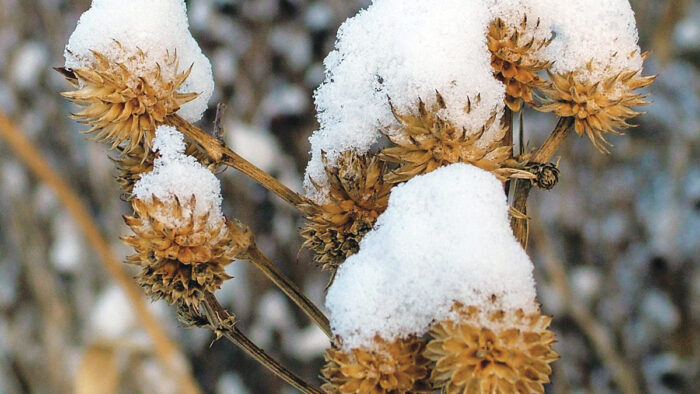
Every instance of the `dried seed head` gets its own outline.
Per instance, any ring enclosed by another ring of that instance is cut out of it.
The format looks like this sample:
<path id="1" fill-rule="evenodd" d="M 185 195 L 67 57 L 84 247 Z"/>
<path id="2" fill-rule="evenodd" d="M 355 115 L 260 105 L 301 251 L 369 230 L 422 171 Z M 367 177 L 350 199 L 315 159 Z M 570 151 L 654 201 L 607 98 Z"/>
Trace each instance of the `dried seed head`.
<path id="1" fill-rule="evenodd" d="M 177 54 L 170 54 L 151 70 L 133 70 L 120 63 L 116 64 L 100 53 L 93 51 L 94 61 L 91 67 L 71 70 L 61 69 L 62 74 L 75 86 L 75 91 L 63 92 L 63 96 L 85 108 L 71 117 L 91 127 L 86 133 L 94 135 L 94 139 L 110 144 L 112 149 L 121 145 L 124 153 L 134 152 L 140 144 L 144 153 L 148 152 L 157 126 L 164 123 L 167 116 L 176 113 L 182 105 L 196 98 L 198 93 L 182 93 L 177 91 L 191 73 L 191 67 L 183 71 L 179 69 Z M 131 57 L 146 59 L 146 54 L 140 51 Z M 127 63 L 137 63 L 136 59 Z M 114 43 L 121 49 L 119 42 Z"/>
<path id="2" fill-rule="evenodd" d="M 428 374 L 427 365 L 428 361 L 421 355 L 425 346 L 425 340 L 413 337 L 389 342 L 377 337 L 374 341 L 374 348 L 370 350 L 356 348 L 349 351 L 342 351 L 339 346 L 335 346 L 326 352 L 326 365 L 321 371 L 324 379 L 327 383 L 321 387 L 326 393 L 361 393 L 365 394 L 400 393 L 430 391 L 426 381 Z"/>
<path id="3" fill-rule="evenodd" d="M 149 202 L 134 198 L 132 202 L 135 212 L 134 216 L 124 218 L 136 235 L 124 237 L 124 242 L 135 249 L 136 254 L 128 257 L 127 262 L 141 266 L 143 270 L 138 277 L 139 284 L 154 298 L 163 298 L 171 302 L 182 302 L 195 305 L 204 290 L 214 292 L 228 276 L 224 272 L 223 267 L 236 258 L 243 256 L 253 242 L 251 233 L 239 223 L 232 222 L 224 218 L 212 224 L 207 215 L 194 216 L 193 209 L 195 202 L 194 197 L 183 204 L 176 198 L 166 202 L 154 197 Z"/>
<path id="4" fill-rule="evenodd" d="M 560 171 L 554 163 L 540 163 L 530 162 L 524 168 L 535 175 L 535 178 L 531 180 L 532 183 L 542 189 L 546 190 L 550 190 L 558 183 Z"/>
<path id="5" fill-rule="evenodd" d="M 303 207 L 308 223 L 301 229 L 301 234 L 305 239 L 303 246 L 315 251 L 315 260 L 325 270 L 335 272 L 345 259 L 359 250 L 359 244 L 363 236 L 371 230 L 377 218 L 387 207 L 391 184 L 384 182 L 385 165 L 376 156 L 364 155 L 360 156 L 351 152 L 344 152 L 333 166 L 324 155 L 323 159 L 329 186 L 328 202 L 320 206 L 308 204 Z"/>
<path id="6" fill-rule="evenodd" d="M 550 74 L 552 86 L 544 90 L 546 101 L 538 110 L 546 112 L 553 112 L 562 117 L 573 117 L 575 130 L 578 135 L 586 133 L 596 148 L 605 153 L 609 152 L 607 148 L 609 144 L 604 137 L 604 133 L 622 134 L 621 130 L 634 127 L 626 121 L 642 113 L 631 108 L 649 104 L 646 100 L 647 96 L 634 91 L 650 86 L 656 76 L 641 77 L 641 71 L 630 70 L 617 73 L 598 82 L 593 83 L 582 78 L 580 72 L 576 71 L 565 74 Z"/>
<path id="7" fill-rule="evenodd" d="M 542 49 L 549 45 L 552 36 L 545 38 L 539 21 L 528 23 L 528 17 L 524 16 L 522 22 L 516 25 L 510 25 L 500 18 L 493 21 L 489 26 L 487 37 L 487 44 L 492 56 L 491 61 L 495 77 L 505 84 L 506 90 L 506 103 L 511 110 L 516 112 L 520 110 L 522 102 L 530 105 L 534 104 L 532 90 L 546 87 L 547 83 L 536 74 L 550 67 L 552 63 L 541 59 L 536 55 Z"/>
<path id="8" fill-rule="evenodd" d="M 392 112 L 399 123 L 399 127 L 392 127 L 385 135 L 394 145 L 381 151 L 380 158 L 390 163 L 398 164 L 398 168 L 387 174 L 385 180 L 391 183 L 399 183 L 410 179 L 417 175 L 429 173 L 439 167 L 460 162 L 470 164 L 491 172 L 502 180 L 514 177 L 530 177 L 530 175 L 513 167 L 518 167 L 517 163 L 511 159 L 512 147 L 503 145 L 502 139 L 506 136 L 506 125 L 501 123 L 498 137 L 486 142 L 483 134 L 494 124 L 498 114 L 495 110 L 487 123 L 479 130 L 468 130 L 458 127 L 441 117 L 439 112 L 446 107 L 443 97 L 436 92 L 436 103 L 429 109 L 423 101 L 419 100 L 417 111 L 412 114 L 400 114 L 392 105 Z M 465 109 L 468 113 L 471 108 L 470 101 Z"/>
<path id="9" fill-rule="evenodd" d="M 432 362 L 431 383 L 448 394 L 465 393 L 544 393 L 544 384 L 549 382 L 549 376 L 552 370 L 549 364 L 556 360 L 559 356 L 551 349 L 555 339 L 554 333 L 548 329 L 552 319 L 537 312 L 526 315 L 522 310 L 510 311 L 498 311 L 485 315 L 478 307 L 455 305 L 456 319 L 436 323 L 430 333 L 432 337 L 423 355 Z"/>

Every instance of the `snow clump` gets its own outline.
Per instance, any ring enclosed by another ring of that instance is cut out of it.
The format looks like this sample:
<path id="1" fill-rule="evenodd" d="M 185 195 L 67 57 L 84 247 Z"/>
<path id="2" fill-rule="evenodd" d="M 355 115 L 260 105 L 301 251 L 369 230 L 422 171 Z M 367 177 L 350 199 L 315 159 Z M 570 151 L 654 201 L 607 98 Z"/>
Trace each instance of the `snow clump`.
<path id="1" fill-rule="evenodd" d="M 138 75 L 144 75 L 150 73 L 170 55 L 176 54 L 179 66 L 177 72 L 184 72 L 192 65 L 192 72 L 179 90 L 185 93 L 194 92 L 200 94 L 197 98 L 181 107 L 177 113 L 190 122 L 198 121 L 206 109 L 214 87 L 211 65 L 192 36 L 189 30 L 185 4 L 184 0 L 93 0 L 91 8 L 82 15 L 75 30 L 70 38 L 64 54 L 67 68 L 89 68 L 95 61 L 92 51 L 100 52 L 115 64 L 124 64 L 129 70 Z M 143 59 L 136 55 L 142 50 L 146 55 Z M 163 72 L 169 71 L 163 68 Z"/>
<path id="2" fill-rule="evenodd" d="M 134 187 L 133 194 L 135 198 L 145 201 L 151 201 L 153 196 L 165 202 L 172 202 L 176 197 L 187 209 L 186 203 L 194 196 L 196 200 L 193 214 L 199 216 L 209 213 L 208 223 L 213 227 L 218 225 L 223 218 L 221 207 L 222 199 L 220 182 L 216 176 L 193 157 L 185 154 L 185 144 L 183 134 L 171 126 L 161 126 L 156 129 L 156 134 L 153 144 L 153 151 L 159 154 L 154 163 L 154 169 L 141 177 Z"/>
<path id="3" fill-rule="evenodd" d="M 432 322 L 451 318 L 451 309 L 455 302 L 480 307 L 485 314 L 498 310 L 522 309 L 525 313 L 536 312 L 535 286 L 531 261 L 512 233 L 508 213 L 508 206 L 501 182 L 490 173 L 470 165 L 457 163 L 415 178 L 393 189 L 387 210 L 380 216 L 374 229 L 362 240 L 359 252 L 347 259 L 338 271 L 326 299 L 334 334 L 340 335 L 344 348 L 370 347 L 376 334 L 388 340 L 427 332 Z"/>

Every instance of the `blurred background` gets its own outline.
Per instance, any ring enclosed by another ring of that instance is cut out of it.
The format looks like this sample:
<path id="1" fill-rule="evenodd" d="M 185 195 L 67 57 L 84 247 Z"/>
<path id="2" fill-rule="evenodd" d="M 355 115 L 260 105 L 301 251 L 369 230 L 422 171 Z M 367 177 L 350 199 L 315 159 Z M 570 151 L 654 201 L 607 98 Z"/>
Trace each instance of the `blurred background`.
<path id="1" fill-rule="evenodd" d="M 612 156 L 598 153 L 585 138 L 570 138 L 561 151 L 561 182 L 552 192 L 535 191 L 531 198 L 531 241 L 529 250 L 535 264 L 539 298 L 546 313 L 553 315 L 560 356 L 547 391 L 559 393 L 612 392 L 700 393 L 700 59 L 700 3 L 696 0 L 662 1 L 633 0 L 643 50 L 653 50 L 645 74 L 660 74 L 651 91 L 653 103 L 626 136 L 610 138 L 615 145 Z M 31 175 L 4 141 L 0 141 L 0 393 L 111 392 L 176 393 L 179 384 L 154 354 L 153 346 L 126 298 L 51 189 Z M 332 49 L 338 25 L 369 2 L 354 0 L 188 0 L 191 30 L 212 63 L 217 87 L 201 127 L 211 128 L 217 102 L 229 104 L 224 123 L 227 143 L 240 154 L 299 191 L 309 149 L 307 138 L 317 126 L 311 93 L 323 78 L 322 58 Z M 56 94 L 69 86 L 51 67 L 63 65 L 63 48 L 81 13 L 90 7 L 89 0 L 0 0 L 0 108 L 40 150 L 43 158 L 75 189 L 121 259 L 130 252 L 118 239 L 128 232 L 120 216 L 130 212 L 113 179 L 115 173 L 102 145 L 85 141 L 78 124 L 65 118 L 75 108 Z M 236 262 L 227 268 L 233 277 L 217 295 L 238 318 L 240 328 L 264 350 L 316 384 L 328 340 L 247 262 Z M 319 305 L 328 277 L 313 266 L 309 251 L 300 250 L 300 217 L 273 195 L 230 169 L 220 174 L 224 190 L 224 211 L 251 226 L 262 249 Z M 228 342 L 218 341 L 206 330 L 181 328 L 172 309 L 161 301 L 150 306 L 157 319 L 180 349 L 202 391 L 209 393 L 289 393 L 293 391 Z M 525 114 L 526 133 L 532 147 L 542 142 L 553 125 L 551 117 L 529 112 Z"/>

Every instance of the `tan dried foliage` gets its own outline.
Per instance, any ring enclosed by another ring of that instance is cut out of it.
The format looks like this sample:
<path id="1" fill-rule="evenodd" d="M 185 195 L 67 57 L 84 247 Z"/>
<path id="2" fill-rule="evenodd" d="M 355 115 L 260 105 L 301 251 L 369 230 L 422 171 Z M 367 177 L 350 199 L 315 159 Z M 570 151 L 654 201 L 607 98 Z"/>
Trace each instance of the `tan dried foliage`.
<path id="1" fill-rule="evenodd" d="M 538 59 L 536 54 L 551 43 L 552 38 L 536 38 L 544 35 L 540 31 L 540 22 L 538 18 L 535 24 L 528 24 L 528 17 L 524 15 L 522 21 L 516 26 L 510 26 L 499 17 L 490 24 L 487 36 L 487 44 L 492 55 L 491 64 L 494 70 L 494 74 L 497 79 L 504 83 L 506 90 L 506 105 L 514 112 L 520 111 L 523 102 L 534 106 L 533 89 L 541 89 L 547 87 L 547 82 L 538 76 L 538 72 L 548 69 L 552 63 Z"/>
<path id="2" fill-rule="evenodd" d="M 385 134 L 393 146 L 383 149 L 379 155 L 382 160 L 398 165 L 399 167 L 386 174 L 385 181 L 392 183 L 398 183 L 409 180 L 415 176 L 428 173 L 440 167 L 460 162 L 470 164 L 491 172 L 501 180 L 512 178 L 531 178 L 531 174 L 519 169 L 520 164 L 512 158 L 512 146 L 503 146 L 503 139 L 506 134 L 506 125 L 502 122 L 496 138 L 486 141 L 484 135 L 492 126 L 499 114 L 495 111 L 485 125 L 478 130 L 473 131 L 458 127 L 441 116 L 440 111 L 445 109 L 446 105 L 442 96 L 436 92 L 435 104 L 430 108 L 420 99 L 416 113 L 401 114 L 392 105 L 391 109 L 399 125 L 391 127 Z M 471 112 L 472 103 L 470 99 L 464 109 L 467 113 Z"/>
<path id="3" fill-rule="evenodd" d="M 155 135 L 156 127 L 164 123 L 167 116 L 176 113 L 182 105 L 196 98 L 198 93 L 182 93 L 177 91 L 191 73 L 191 67 L 180 72 L 176 53 L 169 54 L 147 74 L 137 74 L 123 63 L 115 64 L 101 53 L 93 51 L 94 60 L 92 67 L 69 70 L 65 69 L 59 70 L 74 86 L 76 90 L 60 93 L 65 97 L 83 108 L 80 112 L 73 114 L 72 118 L 91 127 L 85 133 L 92 134 L 94 139 L 111 145 L 112 150 L 121 145 L 124 153 L 132 153 L 142 144 L 144 152 L 149 152 L 151 142 Z M 132 63 L 145 62 L 146 54 L 140 50 L 128 61 Z M 121 50 L 121 44 L 115 43 Z"/>
<path id="4" fill-rule="evenodd" d="M 482 324 L 480 309 L 474 306 L 466 307 L 458 305 L 454 308 L 460 316 L 458 321 L 447 320 L 435 324 L 430 333 L 433 339 L 429 342 L 423 355 L 432 361 L 431 383 L 448 394 L 467 393 L 544 393 L 544 384 L 549 382 L 549 376 L 552 371 L 550 364 L 559 357 L 552 349 L 555 339 L 554 333 L 548 329 L 552 319 L 539 313 L 525 314 L 522 310 L 510 311 L 499 311 L 488 316 L 488 328 Z"/>
<path id="5" fill-rule="evenodd" d="M 377 218 L 387 208 L 391 184 L 384 182 L 385 164 L 373 155 L 358 155 L 352 152 L 344 152 L 333 166 L 324 155 L 323 159 L 329 186 L 328 202 L 322 205 L 304 204 L 302 208 L 308 221 L 299 233 L 306 239 L 303 246 L 315 252 L 315 261 L 325 270 L 335 272 L 345 259 L 359 250 L 359 244 L 363 236 L 371 230 Z"/>
<path id="6" fill-rule="evenodd" d="M 562 74 L 549 74 L 552 81 L 551 87 L 544 90 L 545 103 L 537 109 L 546 112 L 553 112 L 562 117 L 573 117 L 575 130 L 578 135 L 586 133 L 596 148 L 602 152 L 609 153 L 607 147 L 611 145 L 605 138 L 605 133 L 622 134 L 621 130 L 635 127 L 626 121 L 641 114 L 631 108 L 648 104 L 647 96 L 634 91 L 648 87 L 654 81 L 655 76 L 641 76 L 641 70 L 627 70 L 616 74 L 595 83 L 586 82 L 578 71 Z M 594 66 L 589 62 L 588 68 L 591 72 Z"/>
<path id="7" fill-rule="evenodd" d="M 390 342 L 377 337 L 374 341 L 375 349 L 371 350 L 356 348 L 344 353 L 337 345 L 325 352 L 326 364 L 322 371 L 323 378 L 327 382 L 321 387 L 326 393 L 342 394 L 358 393 L 369 394 L 420 392 L 425 392 L 431 390 L 426 381 L 428 374 L 427 366 L 428 362 L 421 354 L 425 347 L 425 341 L 419 338 L 411 337 Z"/>

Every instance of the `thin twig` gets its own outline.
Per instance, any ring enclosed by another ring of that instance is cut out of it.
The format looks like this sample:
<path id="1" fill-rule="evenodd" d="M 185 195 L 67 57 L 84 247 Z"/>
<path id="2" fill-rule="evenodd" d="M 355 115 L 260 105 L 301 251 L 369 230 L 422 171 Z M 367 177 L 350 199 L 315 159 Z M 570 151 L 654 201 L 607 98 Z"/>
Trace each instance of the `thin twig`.
<path id="1" fill-rule="evenodd" d="M 167 121 L 170 125 L 174 126 L 202 147 L 205 151 L 213 160 L 234 168 L 248 176 L 298 209 L 301 209 L 301 205 L 308 202 L 304 197 L 293 191 L 268 174 L 228 148 L 222 141 L 191 124 L 178 115 L 169 115 Z"/>
<path id="2" fill-rule="evenodd" d="M 239 347 L 276 375 L 303 393 L 315 394 L 322 393 L 322 391 L 308 383 L 276 361 L 258 347 L 249 339 L 236 327 L 232 317 L 220 304 L 212 293 L 206 293 L 202 305 L 210 324 L 217 334 L 226 338 Z"/>
<path id="3" fill-rule="evenodd" d="M 254 243 L 247 252 L 247 256 L 254 265 L 259 269 L 299 307 L 307 314 L 330 339 L 332 335 L 328 318 L 320 311 L 316 305 L 307 298 L 296 285 L 279 270 L 264 254 Z"/>
<path id="4" fill-rule="evenodd" d="M 155 352 L 160 361 L 179 383 L 184 393 L 200 393 L 199 388 L 177 346 L 167 335 L 164 330 L 149 310 L 142 294 L 122 267 L 99 228 L 87 211 L 76 194 L 60 177 L 43 158 L 43 156 L 4 113 L 0 112 L 0 135 L 9 145 L 12 150 L 34 174 L 38 178 L 52 188 L 58 198 L 72 216 L 83 234 L 100 257 L 110 275 L 124 291 L 140 322 L 153 340 Z"/>
<path id="5" fill-rule="evenodd" d="M 550 135 L 540 148 L 534 155 L 531 161 L 539 163 L 543 163 L 547 162 L 552 158 L 572 129 L 574 119 L 570 117 L 561 117 Z M 532 185 L 530 181 L 516 180 L 515 190 L 513 196 L 513 201 L 512 206 L 518 212 L 527 215 L 527 202 Z M 523 247 L 527 248 L 529 233 L 529 220 L 516 218 L 511 218 L 511 225 L 514 234 Z"/>
<path id="6" fill-rule="evenodd" d="M 630 363 L 616 350 L 613 335 L 607 327 L 596 319 L 587 304 L 575 299 L 573 295 L 566 270 L 561 260 L 556 256 L 545 229 L 536 221 L 533 227 L 533 235 L 543 254 L 543 266 L 560 299 L 566 307 L 568 313 L 591 343 L 594 349 L 607 369 L 611 372 L 613 378 L 622 392 L 626 394 L 634 394 L 641 393 L 634 371 L 629 367 Z"/>

